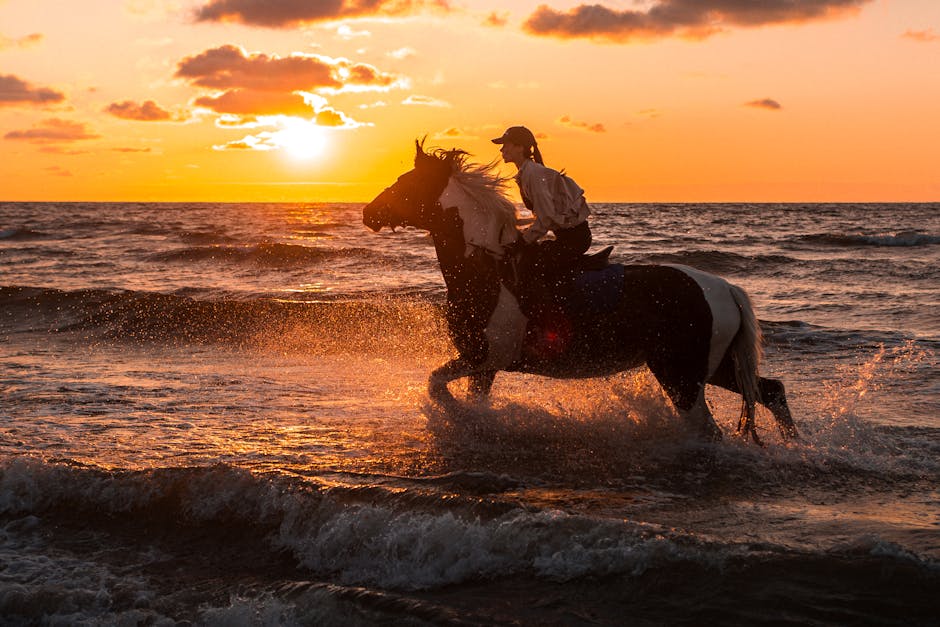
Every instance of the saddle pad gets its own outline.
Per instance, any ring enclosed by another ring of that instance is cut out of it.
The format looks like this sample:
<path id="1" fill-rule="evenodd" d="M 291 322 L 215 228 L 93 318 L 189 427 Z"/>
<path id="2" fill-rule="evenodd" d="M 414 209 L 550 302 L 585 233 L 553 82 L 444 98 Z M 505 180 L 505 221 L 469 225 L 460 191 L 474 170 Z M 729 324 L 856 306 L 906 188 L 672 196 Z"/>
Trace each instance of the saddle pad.
<path id="1" fill-rule="evenodd" d="M 599 270 L 587 271 L 576 277 L 562 299 L 564 309 L 571 315 L 579 317 L 600 315 L 610 312 L 619 306 L 623 295 L 624 277 L 624 266 L 620 264 L 611 264 Z"/>

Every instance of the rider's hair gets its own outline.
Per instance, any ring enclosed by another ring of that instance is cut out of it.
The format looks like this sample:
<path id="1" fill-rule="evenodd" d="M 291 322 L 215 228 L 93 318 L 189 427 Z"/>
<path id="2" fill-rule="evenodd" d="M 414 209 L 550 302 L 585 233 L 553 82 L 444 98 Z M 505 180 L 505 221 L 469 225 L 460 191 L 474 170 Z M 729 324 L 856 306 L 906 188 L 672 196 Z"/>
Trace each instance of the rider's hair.
<path id="1" fill-rule="evenodd" d="M 539 164 L 544 165 L 543 159 L 537 144 L 532 146 L 526 146 L 525 154 L 526 158 L 531 158 Z"/>

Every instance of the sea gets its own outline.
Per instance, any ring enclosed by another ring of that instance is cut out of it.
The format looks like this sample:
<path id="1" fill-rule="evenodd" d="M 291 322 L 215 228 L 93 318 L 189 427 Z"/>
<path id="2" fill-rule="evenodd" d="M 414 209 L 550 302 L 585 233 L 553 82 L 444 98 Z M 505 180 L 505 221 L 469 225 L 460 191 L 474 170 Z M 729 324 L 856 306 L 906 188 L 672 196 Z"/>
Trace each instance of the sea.
<path id="1" fill-rule="evenodd" d="M 373 233 L 362 225 L 362 204 L 64 203 L 0 202 L 0 625 L 691 625 L 940 625 L 940 204 L 593 204 L 594 249 L 613 244 L 616 263 L 685 264 L 720 275 L 750 292 L 765 336 L 763 375 L 783 380 L 801 438 L 783 442 L 765 409 L 756 419 L 764 448 L 734 435 L 740 400 L 726 391 L 708 388 L 709 405 L 727 436 L 714 444 L 691 439 L 660 387 L 645 368 L 599 379 L 568 381 L 511 373 L 498 375 L 490 402 L 442 409 L 427 397 L 428 373 L 455 354 L 442 317 L 443 283 L 427 233 L 409 229 Z M 461 398 L 467 387 L 458 380 L 451 388 Z"/>

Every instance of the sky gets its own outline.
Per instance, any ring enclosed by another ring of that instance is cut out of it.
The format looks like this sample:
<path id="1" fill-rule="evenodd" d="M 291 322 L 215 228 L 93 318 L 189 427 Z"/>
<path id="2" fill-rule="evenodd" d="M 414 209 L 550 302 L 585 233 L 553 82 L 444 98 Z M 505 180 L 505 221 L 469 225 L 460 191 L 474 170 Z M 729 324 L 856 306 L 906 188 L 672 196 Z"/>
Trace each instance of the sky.
<path id="1" fill-rule="evenodd" d="M 940 201 L 940 0 L 597 0 L 598 5 L 569 0 L 0 0 L 0 201 L 222 201 L 367 202 L 412 166 L 415 139 L 426 138 L 426 146 L 464 149 L 482 164 L 499 158 L 498 148 L 489 141 L 510 125 L 526 125 L 536 134 L 546 165 L 567 171 L 595 202 L 887 202 Z"/>

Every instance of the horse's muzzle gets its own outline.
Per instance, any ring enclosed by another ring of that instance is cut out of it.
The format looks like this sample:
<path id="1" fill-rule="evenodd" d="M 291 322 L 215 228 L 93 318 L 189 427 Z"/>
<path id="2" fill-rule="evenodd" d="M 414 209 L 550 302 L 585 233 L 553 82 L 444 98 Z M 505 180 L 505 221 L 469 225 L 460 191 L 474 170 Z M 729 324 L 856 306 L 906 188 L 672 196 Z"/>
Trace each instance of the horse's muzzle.
<path id="1" fill-rule="evenodd" d="M 372 202 L 363 209 L 363 223 L 369 228 L 375 232 L 380 231 L 382 227 L 390 224 L 390 216 L 387 206 Z"/>

